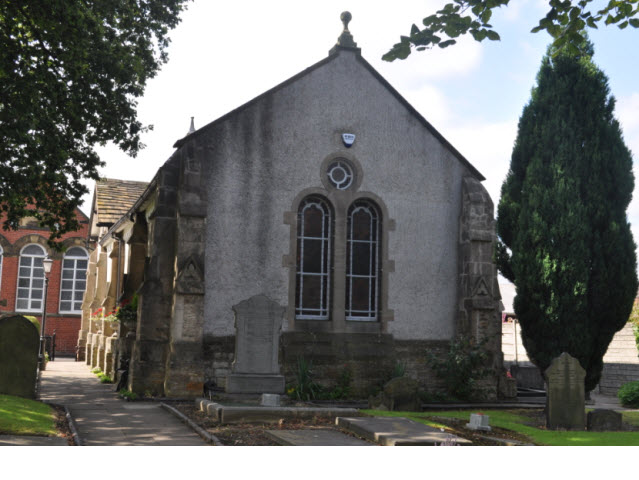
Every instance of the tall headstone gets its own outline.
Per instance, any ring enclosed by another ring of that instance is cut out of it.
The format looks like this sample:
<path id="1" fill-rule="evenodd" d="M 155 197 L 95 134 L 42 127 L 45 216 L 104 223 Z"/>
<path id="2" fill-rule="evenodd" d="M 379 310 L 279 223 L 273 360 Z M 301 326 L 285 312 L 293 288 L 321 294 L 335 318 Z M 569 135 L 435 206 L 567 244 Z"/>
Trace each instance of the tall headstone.
<path id="1" fill-rule="evenodd" d="M 30 398 L 35 398 L 35 392 L 39 345 L 39 333 L 35 325 L 23 316 L 15 315 L 0 318 L 0 394 L 4 394 Z"/>
<path id="2" fill-rule="evenodd" d="M 585 372 L 577 359 L 565 352 L 554 360 L 545 372 L 547 395 L 546 416 L 548 429 L 585 430 L 585 389 L 584 384 Z"/>
<path id="3" fill-rule="evenodd" d="M 285 385 L 284 377 L 280 374 L 279 359 L 279 341 L 283 315 L 286 309 L 263 295 L 258 295 L 245 300 L 234 306 L 236 334 L 235 339 L 235 359 L 232 366 L 232 372 L 226 379 L 226 393 L 284 393 Z"/>

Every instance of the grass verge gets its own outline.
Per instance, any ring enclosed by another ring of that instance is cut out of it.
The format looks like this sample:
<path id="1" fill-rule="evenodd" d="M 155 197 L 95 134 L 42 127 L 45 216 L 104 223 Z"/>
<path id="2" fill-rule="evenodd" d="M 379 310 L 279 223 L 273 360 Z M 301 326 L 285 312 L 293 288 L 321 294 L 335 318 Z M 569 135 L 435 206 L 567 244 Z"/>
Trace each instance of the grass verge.
<path id="1" fill-rule="evenodd" d="M 0 395 L 0 433 L 18 435 L 29 435 L 52 436 L 57 435 L 55 419 L 55 410 L 50 406 L 41 402 L 14 396 L 6 395 Z"/>
<path id="2" fill-rule="evenodd" d="M 482 410 L 483 413 L 490 416 L 490 422 L 491 426 L 503 428 L 525 436 L 533 443 L 537 445 L 558 446 L 639 446 L 639 431 L 603 432 L 569 431 L 557 431 L 540 428 L 531 425 L 531 418 L 525 415 L 524 410 Z M 417 412 L 391 412 L 364 410 L 366 414 L 378 416 L 390 416 L 405 417 L 437 427 L 437 418 L 447 418 L 469 420 L 471 411 L 443 411 Z M 623 412 L 623 421 L 635 426 L 639 425 L 639 412 Z"/>

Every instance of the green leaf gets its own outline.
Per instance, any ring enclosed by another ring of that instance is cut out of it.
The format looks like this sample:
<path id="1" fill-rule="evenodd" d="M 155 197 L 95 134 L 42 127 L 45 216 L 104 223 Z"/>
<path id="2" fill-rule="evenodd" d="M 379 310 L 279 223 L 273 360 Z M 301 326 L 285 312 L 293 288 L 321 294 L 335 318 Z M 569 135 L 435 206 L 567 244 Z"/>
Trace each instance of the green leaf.
<path id="1" fill-rule="evenodd" d="M 500 37 L 498 33 L 494 31 L 490 30 L 488 30 L 487 33 L 488 39 L 494 41 L 499 41 L 500 39 Z"/>

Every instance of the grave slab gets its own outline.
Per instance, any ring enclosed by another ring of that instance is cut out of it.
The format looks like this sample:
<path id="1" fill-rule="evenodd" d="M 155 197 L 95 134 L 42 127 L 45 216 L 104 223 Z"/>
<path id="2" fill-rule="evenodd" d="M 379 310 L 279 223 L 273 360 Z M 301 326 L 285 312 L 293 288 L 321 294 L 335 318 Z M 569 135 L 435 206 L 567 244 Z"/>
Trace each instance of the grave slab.
<path id="1" fill-rule="evenodd" d="M 472 445 L 469 440 L 446 433 L 437 428 L 428 426 L 403 417 L 358 417 L 354 418 L 340 417 L 335 420 L 337 425 L 370 441 L 386 446 L 430 446 L 439 445 L 443 442 L 454 440 L 457 445 Z"/>

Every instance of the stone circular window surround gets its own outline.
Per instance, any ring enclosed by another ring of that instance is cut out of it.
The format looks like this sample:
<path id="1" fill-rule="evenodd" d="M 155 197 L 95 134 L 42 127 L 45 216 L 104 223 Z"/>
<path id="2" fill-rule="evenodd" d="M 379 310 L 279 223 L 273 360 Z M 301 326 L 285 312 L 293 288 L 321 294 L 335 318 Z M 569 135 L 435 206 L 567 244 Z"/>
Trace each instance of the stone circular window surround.
<path id="1" fill-rule="evenodd" d="M 357 160 L 352 155 L 341 152 L 336 152 L 324 158 L 320 168 L 320 174 L 322 183 L 327 190 L 331 191 L 350 191 L 354 192 L 358 190 L 361 184 L 363 174 L 361 166 Z"/>

